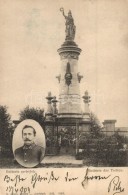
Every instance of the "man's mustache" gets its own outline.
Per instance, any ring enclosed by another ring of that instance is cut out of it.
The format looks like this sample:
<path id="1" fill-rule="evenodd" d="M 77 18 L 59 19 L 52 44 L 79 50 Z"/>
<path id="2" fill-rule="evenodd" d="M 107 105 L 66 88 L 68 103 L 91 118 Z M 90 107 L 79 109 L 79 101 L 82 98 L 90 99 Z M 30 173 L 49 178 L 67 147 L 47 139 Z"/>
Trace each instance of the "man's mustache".
<path id="1" fill-rule="evenodd" d="M 27 138 L 23 141 L 31 141 L 31 140 Z"/>

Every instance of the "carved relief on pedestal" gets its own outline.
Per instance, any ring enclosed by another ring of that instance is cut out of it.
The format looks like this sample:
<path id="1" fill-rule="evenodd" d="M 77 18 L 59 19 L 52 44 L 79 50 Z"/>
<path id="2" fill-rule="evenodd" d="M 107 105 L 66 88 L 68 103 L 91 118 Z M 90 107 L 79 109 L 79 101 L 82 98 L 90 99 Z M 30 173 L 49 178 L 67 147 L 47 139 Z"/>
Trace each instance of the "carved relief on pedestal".
<path id="1" fill-rule="evenodd" d="M 71 84 L 72 76 L 70 67 L 70 63 L 68 62 L 67 64 L 65 76 L 65 83 L 69 86 Z"/>
<path id="2" fill-rule="evenodd" d="M 76 53 L 69 51 L 71 52 L 67 52 L 61 53 L 61 59 L 68 59 L 72 58 L 73 59 L 77 59 L 78 61 L 78 53 Z"/>
<path id="3" fill-rule="evenodd" d="M 76 94 L 77 95 L 61 95 L 59 99 L 59 101 L 61 104 L 70 103 L 75 104 L 79 104 L 80 102 L 80 96 Z"/>

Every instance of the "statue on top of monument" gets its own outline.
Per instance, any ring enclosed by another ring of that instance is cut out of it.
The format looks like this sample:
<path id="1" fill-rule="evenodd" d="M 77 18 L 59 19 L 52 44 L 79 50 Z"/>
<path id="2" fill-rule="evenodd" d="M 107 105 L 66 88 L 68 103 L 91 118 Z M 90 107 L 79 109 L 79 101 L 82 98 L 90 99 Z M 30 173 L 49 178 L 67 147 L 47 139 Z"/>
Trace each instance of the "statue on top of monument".
<path id="1" fill-rule="evenodd" d="M 74 19 L 73 19 L 71 11 L 69 9 L 68 16 L 65 15 L 64 10 L 63 8 L 60 8 L 60 10 L 65 18 L 66 19 L 66 23 L 64 24 L 66 24 L 66 28 L 65 33 L 66 31 L 66 36 L 65 40 L 68 41 L 73 41 L 75 37 L 76 26 L 74 24 Z"/>

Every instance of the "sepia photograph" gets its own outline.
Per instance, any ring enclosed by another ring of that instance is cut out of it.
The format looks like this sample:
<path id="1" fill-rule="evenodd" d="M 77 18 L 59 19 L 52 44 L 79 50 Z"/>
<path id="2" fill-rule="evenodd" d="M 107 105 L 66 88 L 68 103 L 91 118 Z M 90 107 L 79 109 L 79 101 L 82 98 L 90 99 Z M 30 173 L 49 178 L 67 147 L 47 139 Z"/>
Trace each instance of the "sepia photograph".
<path id="1" fill-rule="evenodd" d="M 0 6 L 0 93 L 0 169 L 19 170 L 29 170 L 28 168 L 39 171 L 55 169 L 62 171 L 69 168 L 76 170 L 86 169 L 85 178 L 88 177 L 88 168 L 105 169 L 115 168 L 124 170 L 128 173 L 127 169 L 128 165 L 128 61 L 128 0 L 71 0 L 67 1 L 61 0 L 36 0 L 20 0 L 6 1 L 1 0 Z M 124 191 L 119 186 L 115 193 L 113 190 L 113 195 Z M 51 170 L 49 178 L 57 180 L 53 172 Z M 82 181 L 83 188 L 86 188 L 85 181 Z M 111 183 L 108 188 L 108 192 L 110 191 Z M 69 179 L 68 172 L 65 177 Z M 25 193 L 34 195 L 28 191 Z M 42 181 L 39 176 L 37 180 Z M 66 195 L 62 193 L 56 195 Z M 120 183 L 118 179 L 116 183 Z M 7 191 L 9 195 L 9 187 Z"/>
<path id="2" fill-rule="evenodd" d="M 39 124 L 35 121 L 31 119 L 27 119 L 23 121 L 17 126 L 13 135 L 13 151 L 14 157 L 17 162 L 24 167 L 34 167 L 40 163 L 41 163 L 45 154 L 45 136 L 43 130 Z"/>

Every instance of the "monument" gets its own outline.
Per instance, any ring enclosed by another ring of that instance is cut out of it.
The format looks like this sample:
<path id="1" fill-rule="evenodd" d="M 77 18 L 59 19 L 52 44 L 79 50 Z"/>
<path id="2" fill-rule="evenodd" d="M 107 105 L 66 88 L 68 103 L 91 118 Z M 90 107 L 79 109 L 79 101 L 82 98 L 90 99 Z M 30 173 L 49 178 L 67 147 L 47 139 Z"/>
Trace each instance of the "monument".
<path id="1" fill-rule="evenodd" d="M 90 97 L 86 91 L 82 98 L 84 102 L 84 108 L 83 112 L 81 106 L 80 83 L 83 76 L 79 73 L 78 66 L 78 61 L 81 51 L 81 50 L 75 42 L 76 26 L 75 26 L 71 11 L 69 9 L 68 15 L 66 16 L 62 7 L 60 10 L 65 20 L 65 38 L 64 42 L 58 50 L 57 50 L 60 56 L 61 62 L 60 70 L 59 75 L 55 77 L 58 79 L 59 85 L 59 98 L 57 102 L 56 97 L 53 97 L 50 92 L 46 98 L 48 101 L 48 108 L 46 114 L 46 121 L 45 119 L 46 127 L 46 137 L 49 142 L 54 140 L 54 146 L 58 146 L 60 144 L 62 149 L 65 145 L 65 151 L 68 151 L 71 155 L 71 153 L 76 154 L 79 149 L 79 133 L 85 132 L 89 131 L 90 125 L 90 114 L 89 107 Z M 59 151 L 60 153 L 64 153 L 64 149 Z M 58 101 L 58 111 L 56 105 Z M 52 148 L 54 148 L 53 146 L 52 144 Z M 70 150 L 71 148 L 71 152 L 69 152 Z"/>
<path id="2" fill-rule="evenodd" d="M 79 87 L 80 81 L 82 77 L 78 72 L 78 60 L 81 50 L 76 44 L 74 41 L 76 28 L 74 24 L 74 21 L 70 10 L 67 17 L 64 13 L 64 12 L 63 8 L 60 9 L 66 21 L 65 37 L 65 41 L 58 50 L 61 60 L 61 65 L 59 77 L 59 83 L 60 87 L 59 92 L 59 110 L 58 117 L 63 118 L 80 118 L 82 117 L 80 99 L 80 91 Z"/>

